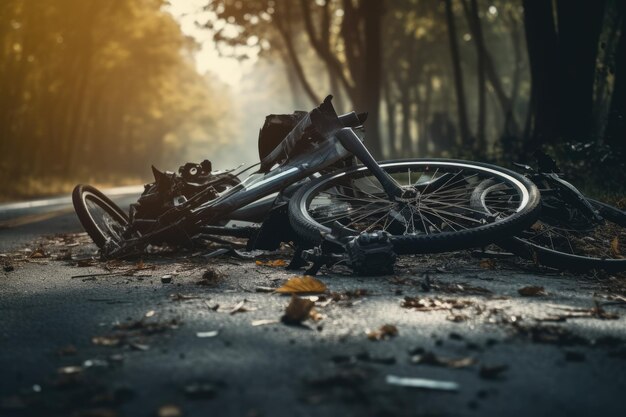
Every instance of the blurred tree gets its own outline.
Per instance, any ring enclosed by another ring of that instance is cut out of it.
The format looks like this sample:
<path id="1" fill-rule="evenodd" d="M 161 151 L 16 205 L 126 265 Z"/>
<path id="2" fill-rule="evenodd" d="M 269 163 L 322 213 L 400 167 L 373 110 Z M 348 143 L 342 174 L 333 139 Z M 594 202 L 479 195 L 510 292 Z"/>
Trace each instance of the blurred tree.
<path id="1" fill-rule="evenodd" d="M 150 164 L 175 163 L 184 148 L 180 135 L 190 124 L 203 126 L 204 130 L 217 124 L 216 116 L 226 104 L 212 100 L 211 86 L 196 72 L 190 55 L 196 44 L 183 35 L 176 21 L 162 9 L 163 0 L 113 0 L 105 2 L 87 2 L 79 0 L 3 0 L 0 8 L 0 180 L 5 194 L 10 188 L 20 188 L 15 192 L 29 192 L 21 188 L 31 180 L 50 186 L 54 179 L 61 181 L 92 180 L 108 181 L 131 176 L 137 178 L 148 172 Z M 216 146 L 220 140 L 217 132 L 214 138 Z"/>
<path id="2" fill-rule="evenodd" d="M 319 73 L 310 71 L 304 60 L 308 50 L 313 50 L 318 60 L 324 63 L 331 87 L 337 88 L 333 95 L 346 95 L 356 110 L 365 110 L 369 111 L 368 136 L 368 145 L 373 154 L 380 157 L 382 152 L 379 134 L 379 109 L 382 84 L 381 64 L 382 60 L 382 21 L 385 10 L 385 2 L 380 0 L 322 0 L 313 2 L 302 0 L 297 3 L 284 0 L 257 0 L 244 2 L 236 0 L 215 0 L 207 4 L 206 9 L 216 14 L 217 21 L 209 22 L 207 26 L 214 31 L 214 39 L 229 46 L 260 44 L 264 42 L 268 49 L 282 50 L 282 56 L 287 59 L 307 95 L 313 103 L 319 104 L 324 94 L 319 89 Z M 232 48 L 233 53 L 237 54 L 237 48 Z"/>

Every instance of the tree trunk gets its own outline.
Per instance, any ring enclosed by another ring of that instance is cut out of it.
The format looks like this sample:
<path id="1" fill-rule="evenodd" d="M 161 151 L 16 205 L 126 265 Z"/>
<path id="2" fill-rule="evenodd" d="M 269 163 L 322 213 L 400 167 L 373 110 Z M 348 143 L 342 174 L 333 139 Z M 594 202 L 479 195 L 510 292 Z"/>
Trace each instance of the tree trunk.
<path id="1" fill-rule="evenodd" d="M 368 148 L 374 157 L 378 158 L 382 157 L 382 147 L 379 130 L 381 85 L 382 64 L 382 17 L 384 10 L 383 6 L 384 2 L 380 0 L 362 0 L 361 9 L 364 15 L 364 45 L 366 45 L 365 51 L 363 84 L 359 86 L 360 94 L 363 107 L 359 111 L 365 110 L 369 112 L 367 127 L 368 132 L 367 143 Z"/>
<path id="2" fill-rule="evenodd" d="M 542 144 L 552 142 L 559 136 L 558 111 L 559 102 L 557 81 L 559 76 L 558 67 L 558 49 L 556 29 L 553 17 L 552 2 L 543 0 L 523 0 L 524 20 L 532 83 L 531 87 L 530 136 L 526 143 L 526 150 L 531 151 Z"/>
<path id="3" fill-rule="evenodd" d="M 462 145 L 466 145 L 471 139 L 471 135 L 468 122 L 463 78 L 461 68 L 459 50 L 457 40 L 457 35 L 451 0 L 445 0 L 446 17 L 449 41 L 453 68 L 454 81 L 456 93 L 457 108 Z"/>

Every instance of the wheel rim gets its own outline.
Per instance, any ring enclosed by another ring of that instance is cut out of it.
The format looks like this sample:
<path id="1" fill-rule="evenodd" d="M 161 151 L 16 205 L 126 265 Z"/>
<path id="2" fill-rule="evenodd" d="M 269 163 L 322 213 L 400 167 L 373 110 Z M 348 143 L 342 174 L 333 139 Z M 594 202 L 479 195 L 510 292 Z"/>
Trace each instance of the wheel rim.
<path id="1" fill-rule="evenodd" d="M 543 209 L 539 219 L 530 227 L 516 236 L 517 240 L 537 250 L 545 251 L 574 258 L 582 258 L 596 260 L 624 260 L 622 253 L 621 245 L 626 241 L 626 229 L 619 224 L 607 219 L 600 223 L 588 218 L 577 209 L 557 198 L 543 198 Z M 483 196 L 491 195 L 493 190 L 491 186 L 485 190 Z M 486 210 L 492 210 L 489 204 L 485 204 Z M 497 200 L 491 196 L 490 201 Z"/>
<path id="2" fill-rule="evenodd" d="M 330 233 L 338 227 L 358 232 L 386 231 L 394 235 L 425 235 L 475 229 L 519 212 L 529 205 L 530 198 L 528 190 L 523 183 L 511 175 L 485 167 L 458 162 L 412 161 L 381 164 L 405 190 L 417 190 L 417 194 L 398 202 L 391 202 L 377 181 L 365 167 L 351 172 L 342 172 L 330 177 L 307 193 L 301 202 L 301 211 L 308 221 L 316 225 L 322 232 Z M 473 189 L 484 180 L 491 180 L 509 192 L 509 207 L 501 207 L 500 214 L 493 215 L 485 210 L 472 207 L 470 200 Z"/>
<path id="3" fill-rule="evenodd" d="M 623 260 L 621 246 L 626 240 L 626 233 L 622 227 L 606 219 L 602 224 L 581 223 L 570 225 L 564 224 L 561 219 L 543 216 L 532 226 L 517 237 L 519 239 L 536 248 L 540 248 L 569 255 L 591 259 L 614 260 Z"/>
<path id="4" fill-rule="evenodd" d="M 81 196 L 88 215 L 93 223 L 107 241 L 112 241 L 119 242 L 123 240 L 122 235 L 128 222 L 127 220 L 105 201 L 89 191 L 85 191 Z"/>

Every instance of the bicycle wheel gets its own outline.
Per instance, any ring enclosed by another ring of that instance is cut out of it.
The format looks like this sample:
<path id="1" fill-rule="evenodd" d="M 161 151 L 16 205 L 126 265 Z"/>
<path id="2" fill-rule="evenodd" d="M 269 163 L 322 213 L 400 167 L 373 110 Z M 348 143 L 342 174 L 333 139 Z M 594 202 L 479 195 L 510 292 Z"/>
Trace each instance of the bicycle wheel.
<path id="1" fill-rule="evenodd" d="M 595 269 L 602 269 L 608 272 L 626 271 L 626 251 L 622 247 L 626 242 L 626 212 L 601 202 L 587 199 L 605 220 L 601 223 L 595 222 L 587 218 L 579 211 L 563 202 L 547 200 L 543 205 L 550 205 L 550 209 L 544 209 L 536 223 L 513 238 L 502 241 L 498 245 L 524 258 L 532 260 L 541 265 L 578 272 L 585 272 Z"/>
<path id="2" fill-rule="evenodd" d="M 346 169 L 326 175 L 304 186 L 294 195 L 289 204 L 289 218 L 294 229 L 306 242 L 319 245 L 324 234 L 336 236 L 354 236 L 364 232 L 384 231 L 390 233 L 396 254 L 404 254 L 441 252 L 483 245 L 513 234 L 533 223 L 538 216 L 539 202 L 539 193 L 536 187 L 521 175 L 493 165 L 456 160 L 437 159 L 427 160 L 415 160 L 384 161 L 379 165 L 404 188 L 416 191 L 415 197 L 391 201 L 373 175 L 363 166 Z M 493 214 L 484 209 L 473 209 L 470 199 L 475 187 L 488 180 L 500 184 L 508 197 L 508 204 L 497 214 Z"/>
<path id="3" fill-rule="evenodd" d="M 102 249 L 106 243 L 112 240 L 120 243 L 123 239 L 123 234 L 129 223 L 128 215 L 106 196 L 94 187 L 87 185 L 77 185 L 74 189 L 72 195 L 72 199 L 75 210 L 83 227 L 98 247 Z"/>

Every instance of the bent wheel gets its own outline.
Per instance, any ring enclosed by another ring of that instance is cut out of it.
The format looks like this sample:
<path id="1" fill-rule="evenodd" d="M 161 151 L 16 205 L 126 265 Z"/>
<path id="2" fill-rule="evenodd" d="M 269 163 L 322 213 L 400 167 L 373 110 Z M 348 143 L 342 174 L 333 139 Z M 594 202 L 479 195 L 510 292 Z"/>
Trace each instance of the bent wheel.
<path id="1" fill-rule="evenodd" d="M 74 189 L 72 195 L 72 199 L 75 210 L 83 227 L 98 247 L 102 249 L 109 241 L 120 242 L 124 239 L 123 234 L 129 223 L 128 215 L 112 201 L 97 189 L 89 185 L 77 185 Z"/>
<path id="2" fill-rule="evenodd" d="M 384 161 L 379 165 L 398 182 L 412 196 L 391 201 L 378 182 L 366 167 L 361 166 L 342 170 L 326 175 L 304 186 L 294 195 L 289 204 L 289 216 L 293 227 L 302 238 L 313 244 L 319 244 L 326 234 L 338 237 L 355 236 L 363 232 L 384 231 L 390 233 L 395 251 L 400 254 L 429 253 L 454 250 L 483 245 L 513 234 L 532 224 L 539 214 L 539 192 L 531 182 L 517 173 L 491 165 L 464 161 L 439 159 L 417 160 Z M 474 189 L 486 181 L 500 186 L 498 200 L 501 205 L 497 214 L 474 206 L 471 199 Z"/>

